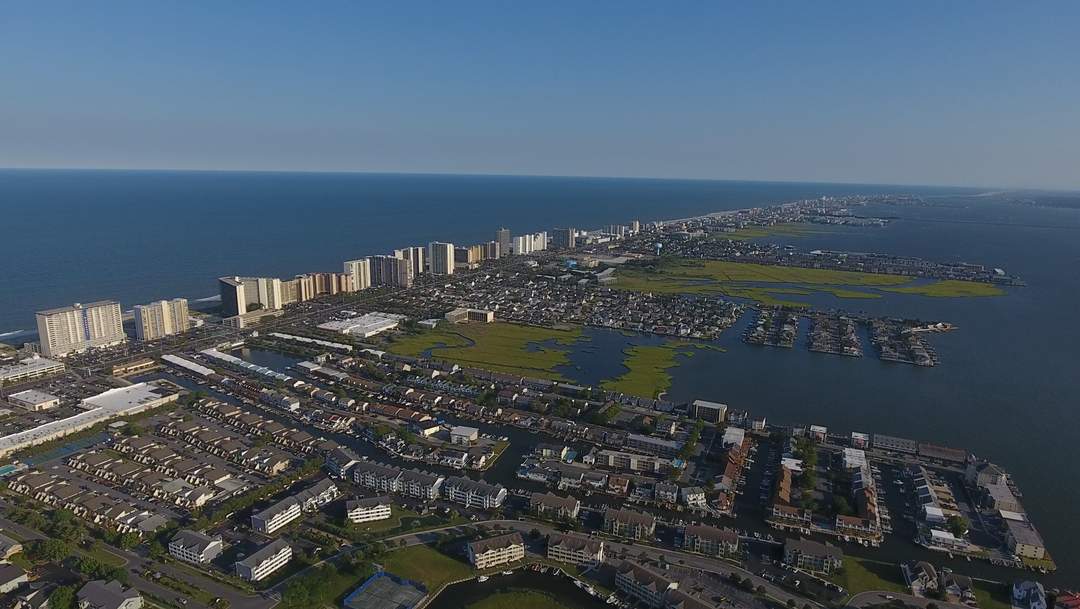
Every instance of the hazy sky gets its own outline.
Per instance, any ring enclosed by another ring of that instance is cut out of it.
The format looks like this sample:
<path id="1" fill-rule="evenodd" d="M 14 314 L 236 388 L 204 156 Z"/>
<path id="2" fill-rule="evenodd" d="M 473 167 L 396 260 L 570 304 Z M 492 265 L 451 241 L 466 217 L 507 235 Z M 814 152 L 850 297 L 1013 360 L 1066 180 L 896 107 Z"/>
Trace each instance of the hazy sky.
<path id="1" fill-rule="evenodd" d="M 499 173 L 841 181 L 1080 188 L 1080 2 L 741 2 L 558 2 L 269 2 L 31 2 L 6 2 L 0 14 L 0 167 L 187 168 Z"/>

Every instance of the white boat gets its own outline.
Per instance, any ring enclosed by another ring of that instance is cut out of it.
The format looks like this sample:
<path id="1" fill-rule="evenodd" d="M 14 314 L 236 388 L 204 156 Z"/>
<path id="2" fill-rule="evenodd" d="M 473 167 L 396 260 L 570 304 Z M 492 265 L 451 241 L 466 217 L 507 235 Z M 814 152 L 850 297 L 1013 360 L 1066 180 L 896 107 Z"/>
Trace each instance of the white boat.
<path id="1" fill-rule="evenodd" d="M 478 577 L 477 581 L 482 583 L 488 581 L 490 577 L 486 576 L 481 576 L 479 577 Z"/>
<path id="2" fill-rule="evenodd" d="M 511 570 L 501 571 L 502 576 L 503 575 L 509 575 L 513 574 L 513 571 Z"/>

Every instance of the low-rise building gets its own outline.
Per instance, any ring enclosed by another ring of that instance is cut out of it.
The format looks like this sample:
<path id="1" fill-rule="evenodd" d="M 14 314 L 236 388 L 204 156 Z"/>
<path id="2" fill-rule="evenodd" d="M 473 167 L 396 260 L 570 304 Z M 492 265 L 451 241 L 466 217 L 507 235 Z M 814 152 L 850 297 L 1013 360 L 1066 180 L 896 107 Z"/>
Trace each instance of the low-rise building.
<path id="1" fill-rule="evenodd" d="M 522 560 L 525 554 L 525 543 L 519 532 L 475 541 L 468 544 L 467 550 L 470 563 L 477 569 L 485 569 Z"/>
<path id="2" fill-rule="evenodd" d="M 478 428 L 463 426 L 454 426 L 450 432 L 451 443 L 457 445 L 469 445 L 477 441 L 479 434 Z"/>
<path id="3" fill-rule="evenodd" d="M 613 535 L 638 540 L 651 539 L 655 533 L 656 519 L 651 514 L 622 509 L 609 509 L 604 513 L 604 531 Z"/>
<path id="4" fill-rule="evenodd" d="M 1016 556 L 1037 560 L 1043 560 L 1046 556 L 1046 549 L 1040 534 L 1029 522 L 1019 521 L 1011 519 L 1004 519 L 1007 548 Z"/>
<path id="5" fill-rule="evenodd" d="M 223 544 L 221 536 L 209 536 L 200 532 L 189 530 L 182 530 L 177 532 L 170 542 L 168 548 L 170 555 L 180 560 L 194 564 L 207 564 L 220 555 L 223 549 Z"/>
<path id="6" fill-rule="evenodd" d="M 530 509 L 539 516 L 560 519 L 576 519 L 580 511 L 581 502 L 572 496 L 561 497 L 552 493 L 534 493 L 530 496 Z"/>
<path id="7" fill-rule="evenodd" d="M 57 407 L 60 403 L 60 398 L 38 390 L 31 389 L 11 394 L 8 398 L 8 401 L 15 405 L 30 411 L 41 411 Z"/>
<path id="8" fill-rule="evenodd" d="M 615 577 L 615 586 L 617 590 L 636 599 L 646 606 L 654 609 L 658 609 L 666 605 L 666 599 L 669 592 L 678 588 L 678 582 L 668 580 L 660 575 L 633 563 L 624 560 L 617 569 Z"/>
<path id="9" fill-rule="evenodd" d="M 16 565 L 8 563 L 0 563 L 0 594 L 6 594 L 15 590 L 23 584 L 28 582 L 28 575 L 22 568 Z"/>
<path id="10" fill-rule="evenodd" d="M 815 573 L 829 574 L 841 568 L 843 564 L 843 555 L 839 548 L 829 543 L 822 543 L 806 539 L 790 539 L 785 539 L 784 552 L 784 562 L 791 566 Z"/>
<path id="11" fill-rule="evenodd" d="M 5 560 L 22 551 L 23 547 L 20 542 L 6 535 L 0 534 L 0 559 Z"/>
<path id="12" fill-rule="evenodd" d="M 570 563 L 580 566 L 595 567 L 604 561 L 604 542 L 599 539 L 576 535 L 552 533 L 548 538 L 547 557 L 552 560 Z"/>
<path id="13" fill-rule="evenodd" d="M 284 499 L 256 513 L 251 516 L 251 527 L 258 532 L 269 535 L 280 529 L 299 517 L 302 513 L 315 511 L 338 497 L 340 492 L 336 485 L 329 479 L 325 479 L 312 486 L 290 497 Z"/>
<path id="14" fill-rule="evenodd" d="M 471 507 L 483 509 L 492 509 L 500 507 L 505 500 L 507 493 L 506 489 L 500 485 L 493 485 L 463 477 L 452 477 L 447 479 L 443 485 L 444 496 L 451 501 Z"/>
<path id="15" fill-rule="evenodd" d="M 714 557 L 725 556 L 736 556 L 739 548 L 739 535 L 733 531 L 705 525 L 687 525 L 684 530 L 682 547 L 689 551 Z"/>
<path id="16" fill-rule="evenodd" d="M 351 500 L 346 503 L 346 514 L 348 519 L 352 522 L 357 524 L 388 519 L 392 516 L 392 502 L 388 496 L 374 497 Z"/>
<path id="17" fill-rule="evenodd" d="M 285 540 L 277 540 L 265 546 L 249 556 L 235 563 L 236 575 L 247 581 L 260 581 L 289 562 L 292 556 L 292 548 Z"/>
<path id="18" fill-rule="evenodd" d="M 141 595 L 133 588 L 127 588 L 118 581 L 93 580 L 84 585 L 77 593 L 77 608 L 82 609 L 140 609 L 144 604 Z"/>

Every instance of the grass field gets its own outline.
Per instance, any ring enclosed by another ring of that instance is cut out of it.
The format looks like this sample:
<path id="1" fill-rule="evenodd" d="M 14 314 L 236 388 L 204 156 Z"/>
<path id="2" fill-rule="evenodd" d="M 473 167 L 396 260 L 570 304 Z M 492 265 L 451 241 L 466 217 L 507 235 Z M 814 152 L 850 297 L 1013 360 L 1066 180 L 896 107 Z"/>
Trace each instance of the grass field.
<path id="1" fill-rule="evenodd" d="M 500 592 L 489 596 L 481 601 L 468 605 L 466 609 L 564 609 L 565 605 L 561 604 L 552 597 L 542 592 L 527 590 L 513 590 L 515 591 Z"/>
<path id="2" fill-rule="evenodd" d="M 999 295 L 1005 293 L 997 286 L 976 282 L 948 280 L 922 285 L 910 285 L 914 280 L 909 277 L 897 275 L 719 261 L 666 260 L 653 267 L 643 268 L 626 267 L 618 272 L 615 287 L 634 291 L 722 295 L 744 298 L 766 305 L 809 306 L 804 302 L 784 297 L 825 293 L 843 299 L 877 299 L 888 293 L 903 293 L 935 297 L 966 297 Z"/>
<path id="3" fill-rule="evenodd" d="M 878 591 L 908 593 L 909 589 L 905 585 L 898 565 L 890 563 L 845 557 L 843 572 L 829 579 L 842 586 L 849 596 L 868 591 Z"/>
<path id="4" fill-rule="evenodd" d="M 441 324 L 438 328 L 399 338 L 387 345 L 388 350 L 399 355 L 419 356 L 429 349 L 434 357 L 464 366 L 477 367 L 500 372 L 561 380 L 561 375 L 554 371 L 555 367 L 569 362 L 567 353 L 563 350 L 539 346 L 544 341 L 554 341 L 558 345 L 570 345 L 581 338 L 581 328 L 563 330 L 498 322 L 490 324 Z"/>
<path id="5" fill-rule="evenodd" d="M 607 390 L 653 398 L 670 387 L 671 377 L 667 370 L 677 365 L 676 357 L 681 351 L 670 345 L 658 346 L 633 346 L 624 350 L 625 358 L 623 364 L 628 368 L 627 372 L 616 378 L 602 382 L 602 387 Z"/>
<path id="6" fill-rule="evenodd" d="M 934 297 L 974 297 L 997 296 L 1006 292 L 996 285 L 985 283 L 954 280 L 942 280 L 923 285 L 915 286 L 884 288 L 885 291 Z"/>
<path id="7" fill-rule="evenodd" d="M 472 575 L 473 571 L 468 564 L 439 552 L 427 546 L 419 545 L 398 550 L 388 555 L 383 562 L 384 571 L 424 584 L 432 594 L 446 584 Z"/>

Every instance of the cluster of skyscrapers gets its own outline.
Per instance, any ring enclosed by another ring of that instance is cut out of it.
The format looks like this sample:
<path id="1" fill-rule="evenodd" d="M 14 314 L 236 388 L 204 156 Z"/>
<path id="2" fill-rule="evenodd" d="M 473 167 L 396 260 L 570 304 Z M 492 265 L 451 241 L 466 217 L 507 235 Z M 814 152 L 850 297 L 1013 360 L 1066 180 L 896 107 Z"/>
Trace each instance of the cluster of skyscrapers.
<path id="1" fill-rule="evenodd" d="M 287 305 L 307 301 L 322 296 L 354 292 L 372 287 L 410 287 L 420 274 L 451 275 L 457 270 L 473 268 L 483 261 L 514 255 L 526 255 L 551 249 L 574 249 L 582 239 L 592 240 L 592 233 L 580 233 L 573 228 L 557 228 L 552 231 L 512 235 L 510 229 L 498 228 L 493 241 L 467 246 L 435 241 L 426 246 L 413 246 L 395 250 L 392 254 L 370 256 L 345 262 L 342 273 L 324 272 L 298 275 L 291 279 L 231 276 L 218 278 L 224 321 L 242 328 L 245 317 L 281 311 Z M 42 355 L 61 356 L 96 348 L 124 343 L 123 316 L 119 302 L 109 300 L 37 312 L 37 323 Z M 142 341 L 154 340 L 186 331 L 191 327 L 187 299 L 177 298 L 134 307 L 136 336 Z M 635 220 L 631 226 L 613 225 L 601 233 L 618 238 L 639 232 L 640 224 Z"/>
<path id="2" fill-rule="evenodd" d="M 123 344 L 127 338 L 123 328 L 123 315 L 119 301 L 106 300 L 86 304 L 76 303 L 70 306 L 36 312 L 36 319 L 41 353 L 47 357 L 57 357 L 93 349 Z M 181 298 L 170 300 L 163 300 L 135 307 L 135 325 L 137 337 L 141 340 L 148 341 L 183 332 L 190 328 L 188 300 Z"/>

